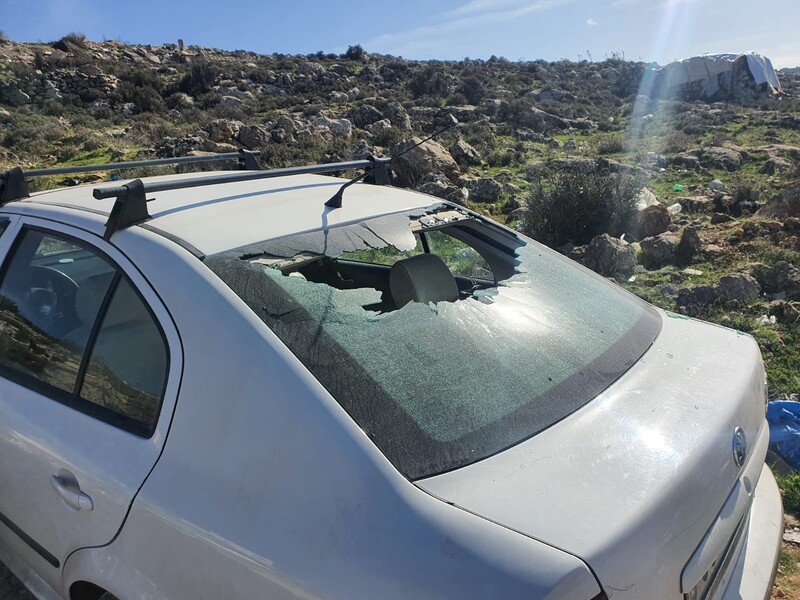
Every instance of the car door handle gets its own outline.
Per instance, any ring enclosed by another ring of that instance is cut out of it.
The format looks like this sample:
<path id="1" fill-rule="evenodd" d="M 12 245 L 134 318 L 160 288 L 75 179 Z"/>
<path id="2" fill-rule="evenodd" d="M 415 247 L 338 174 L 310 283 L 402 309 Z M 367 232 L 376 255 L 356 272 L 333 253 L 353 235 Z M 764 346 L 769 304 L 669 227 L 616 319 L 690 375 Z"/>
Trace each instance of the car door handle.
<path id="1" fill-rule="evenodd" d="M 93 501 L 91 497 L 80 490 L 76 480 L 70 481 L 63 477 L 53 475 L 51 481 L 53 486 L 58 493 L 68 506 L 78 511 L 82 510 L 93 511 Z"/>

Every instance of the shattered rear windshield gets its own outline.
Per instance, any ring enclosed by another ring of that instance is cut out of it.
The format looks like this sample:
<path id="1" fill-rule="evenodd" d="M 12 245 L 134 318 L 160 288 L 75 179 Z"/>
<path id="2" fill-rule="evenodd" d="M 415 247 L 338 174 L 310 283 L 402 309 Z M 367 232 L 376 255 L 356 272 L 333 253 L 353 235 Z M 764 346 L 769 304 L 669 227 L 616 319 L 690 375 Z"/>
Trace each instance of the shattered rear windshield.
<path id="1" fill-rule="evenodd" d="M 425 210 L 411 211 L 268 241 L 207 257 L 206 264 L 256 313 L 335 398 L 398 469 L 412 480 L 433 475 L 478 461 L 522 441 L 563 419 L 599 394 L 639 359 L 657 335 L 661 319 L 648 305 L 539 244 L 450 206 L 434 205 Z"/>

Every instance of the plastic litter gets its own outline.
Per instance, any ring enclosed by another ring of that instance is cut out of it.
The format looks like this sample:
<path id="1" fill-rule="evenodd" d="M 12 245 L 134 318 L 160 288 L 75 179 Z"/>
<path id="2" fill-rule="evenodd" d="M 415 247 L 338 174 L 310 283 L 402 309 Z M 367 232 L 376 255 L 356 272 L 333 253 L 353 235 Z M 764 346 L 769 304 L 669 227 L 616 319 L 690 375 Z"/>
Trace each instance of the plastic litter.
<path id="1" fill-rule="evenodd" d="M 791 466 L 795 469 L 800 470 L 800 402 L 787 400 L 776 400 L 768 403 L 767 408 L 767 417 L 770 433 L 770 450 L 778 454 Z"/>
<path id="2" fill-rule="evenodd" d="M 680 203 L 675 203 L 671 205 L 667 208 L 667 209 L 670 214 L 676 214 L 681 213 L 682 209 L 682 207 Z"/>
<path id="3" fill-rule="evenodd" d="M 776 315 L 766 316 L 768 315 L 763 315 L 758 318 L 757 322 L 761 326 L 769 326 L 777 324 Z"/>
<path id="4" fill-rule="evenodd" d="M 673 187 L 673 190 L 677 192 L 680 192 L 684 190 L 684 185 L 676 183 Z"/>

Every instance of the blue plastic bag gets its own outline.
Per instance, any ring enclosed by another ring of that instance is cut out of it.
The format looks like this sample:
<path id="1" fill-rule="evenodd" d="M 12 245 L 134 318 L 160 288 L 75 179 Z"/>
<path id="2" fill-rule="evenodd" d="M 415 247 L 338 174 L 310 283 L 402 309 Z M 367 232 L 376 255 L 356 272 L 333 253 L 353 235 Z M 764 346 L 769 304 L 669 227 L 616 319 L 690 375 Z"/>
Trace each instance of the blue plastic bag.
<path id="1" fill-rule="evenodd" d="M 779 455 L 796 470 L 800 470 L 800 402 L 785 400 L 777 400 L 767 403 L 767 417 L 770 433 L 770 449 Z"/>

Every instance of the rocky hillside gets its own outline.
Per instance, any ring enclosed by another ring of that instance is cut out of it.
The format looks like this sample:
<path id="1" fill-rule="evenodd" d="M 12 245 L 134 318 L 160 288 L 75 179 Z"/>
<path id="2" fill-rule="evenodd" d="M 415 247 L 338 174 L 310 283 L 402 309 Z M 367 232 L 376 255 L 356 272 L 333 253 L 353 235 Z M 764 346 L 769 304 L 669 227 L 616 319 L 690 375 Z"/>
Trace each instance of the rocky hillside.
<path id="1" fill-rule="evenodd" d="M 638 94 L 647 66 L 614 58 L 600 62 L 514 62 L 493 58 L 487 61 L 419 62 L 367 54 L 358 46 L 341 55 L 285 56 L 223 51 L 184 45 L 134 46 L 114 42 L 94 43 L 74 34 L 48 45 L 0 41 L 0 168 L 18 165 L 38 167 L 247 149 L 260 150 L 262 165 L 272 167 L 395 154 L 456 119 L 460 124 L 395 163 L 396 183 L 469 206 L 531 233 L 660 306 L 751 332 L 758 338 L 767 361 L 774 396 L 800 392 L 800 108 L 800 72 L 780 73 L 784 96 L 749 94 L 717 103 L 652 98 Z M 553 206 L 559 206 L 563 222 L 588 224 L 579 230 L 554 222 Z M 554 204 L 555 190 L 574 189 L 573 196 Z M 44 186 L 76 184 L 79 179 L 36 182 Z M 588 214 L 586 207 L 599 200 L 599 213 Z M 588 189 L 598 192 L 590 203 Z"/>

